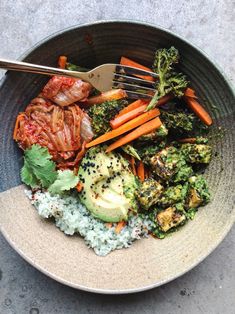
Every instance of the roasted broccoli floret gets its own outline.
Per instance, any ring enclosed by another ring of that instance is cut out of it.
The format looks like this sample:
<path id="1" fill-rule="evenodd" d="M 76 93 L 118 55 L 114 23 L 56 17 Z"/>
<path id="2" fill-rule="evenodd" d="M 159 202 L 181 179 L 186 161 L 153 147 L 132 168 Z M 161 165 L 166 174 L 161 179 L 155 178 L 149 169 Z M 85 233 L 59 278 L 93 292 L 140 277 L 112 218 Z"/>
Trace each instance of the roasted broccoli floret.
<path id="1" fill-rule="evenodd" d="M 89 116 L 92 118 L 92 128 L 96 136 L 102 135 L 110 130 L 110 120 L 112 120 L 118 113 L 121 110 L 128 104 L 125 100 L 114 100 L 112 101 L 107 101 L 101 104 L 97 104 L 92 106 L 88 111 Z"/>
<path id="2" fill-rule="evenodd" d="M 172 178 L 171 181 L 175 183 L 184 182 L 188 181 L 188 178 L 193 175 L 193 170 L 191 166 L 185 163 L 181 162 L 181 166 L 176 173 Z"/>
<path id="3" fill-rule="evenodd" d="M 207 144 L 208 142 L 208 138 L 199 136 L 197 137 L 196 138 L 196 144 Z"/>
<path id="4" fill-rule="evenodd" d="M 210 199 L 210 194 L 209 192 L 207 183 L 205 179 L 202 175 L 196 175 L 198 176 L 193 176 L 189 178 L 189 189 L 186 203 L 186 207 L 189 209 L 192 208 L 196 208 L 200 206 L 200 205 L 204 205 L 208 203 Z"/>
<path id="5" fill-rule="evenodd" d="M 164 207 L 172 205 L 179 202 L 184 202 L 188 192 L 188 183 L 187 183 L 183 185 L 179 184 L 175 186 L 171 186 L 166 189 L 163 193 L 158 203 L 159 205 Z"/>
<path id="6" fill-rule="evenodd" d="M 173 95 L 180 98 L 184 95 L 184 92 L 188 84 L 188 82 L 185 75 L 181 73 L 172 72 L 168 74 L 168 77 L 166 77 L 165 92 L 165 94 L 171 93 L 175 94 Z"/>
<path id="7" fill-rule="evenodd" d="M 66 69 L 71 70 L 69 71 L 73 71 L 86 72 L 90 70 L 88 69 L 83 67 L 70 63 L 66 63 Z"/>
<path id="8" fill-rule="evenodd" d="M 145 145 L 137 146 L 137 150 L 139 155 L 143 161 L 144 163 L 148 164 L 151 157 L 155 155 L 158 152 L 163 149 L 166 145 L 166 141 L 164 140 L 160 141 L 162 142 L 156 142 L 153 144 L 149 145 Z"/>
<path id="9" fill-rule="evenodd" d="M 195 216 L 195 215 L 197 212 L 198 208 L 188 208 L 190 209 L 186 209 L 188 210 L 184 212 L 187 219 L 189 219 L 193 220 Z"/>
<path id="10" fill-rule="evenodd" d="M 159 73 L 159 76 L 164 76 L 170 71 L 173 69 L 173 65 L 178 63 L 179 61 L 179 51 L 173 46 L 168 49 L 164 48 L 158 49 L 155 54 L 155 57 L 153 66 L 153 70 L 157 73 Z"/>
<path id="11" fill-rule="evenodd" d="M 177 211 L 176 207 L 168 207 L 168 208 L 164 210 L 159 212 L 156 217 L 156 219 L 157 223 L 162 231 L 166 232 L 170 230 L 172 228 L 177 226 L 181 224 L 186 220 L 186 216 L 181 212 Z"/>
<path id="12" fill-rule="evenodd" d="M 164 180 L 168 181 L 172 179 L 172 178 L 179 170 L 182 166 L 186 164 L 179 149 L 176 148 L 172 146 L 170 146 L 162 150 L 152 157 L 150 159 L 149 164 L 155 174 Z"/>
<path id="13" fill-rule="evenodd" d="M 147 108 L 147 110 L 153 109 L 160 98 L 171 92 L 177 97 L 183 96 L 185 88 L 187 87 L 188 83 L 185 76 L 181 73 L 177 73 L 173 71 L 173 67 L 179 60 L 179 54 L 178 50 L 172 47 L 168 49 L 158 49 L 155 54 L 155 58 L 153 66 L 153 70 L 159 75 L 159 79 L 157 80 L 156 87 L 156 92 Z"/>
<path id="14" fill-rule="evenodd" d="M 172 131 L 177 131 L 177 135 L 179 133 L 184 133 L 189 132 L 193 130 L 193 124 L 195 120 L 195 116 L 192 114 L 187 114 L 183 112 L 171 112 L 161 111 L 161 118 L 162 122 L 166 125 L 167 129 L 174 130 Z"/>
<path id="15" fill-rule="evenodd" d="M 210 162 L 212 154 L 212 149 L 210 145 L 202 144 L 192 144 L 186 143 L 188 144 L 182 144 L 181 149 L 182 153 L 184 156 L 187 162 L 192 163 L 203 163 L 207 164 Z"/>
<path id="16" fill-rule="evenodd" d="M 168 130 L 164 124 L 162 124 L 156 131 L 149 133 L 140 137 L 139 137 L 138 141 L 143 143 L 144 142 L 148 142 L 160 140 L 168 135 Z"/>
<path id="17" fill-rule="evenodd" d="M 140 187 L 138 192 L 137 193 L 137 197 L 140 205 L 143 209 L 148 210 L 150 207 L 158 202 L 159 198 L 161 195 L 163 190 L 163 186 L 155 180 L 151 178 L 149 178 L 144 181 Z"/>

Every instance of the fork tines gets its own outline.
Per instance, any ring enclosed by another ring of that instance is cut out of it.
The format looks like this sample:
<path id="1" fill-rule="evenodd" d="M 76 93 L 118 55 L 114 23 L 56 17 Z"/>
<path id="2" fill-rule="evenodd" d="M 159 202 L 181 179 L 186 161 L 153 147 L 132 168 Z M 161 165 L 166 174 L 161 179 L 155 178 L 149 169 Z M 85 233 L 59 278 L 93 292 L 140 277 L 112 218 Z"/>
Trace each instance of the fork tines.
<path id="1" fill-rule="evenodd" d="M 117 65 L 116 68 L 116 73 L 114 73 L 113 83 L 113 87 L 116 88 L 121 88 L 125 90 L 129 98 L 136 99 L 140 98 L 145 99 L 150 99 L 155 92 L 155 82 L 147 80 L 141 78 L 133 77 L 132 75 L 150 76 L 157 79 L 158 75 L 156 73 L 135 68 L 127 66 Z"/>
<path id="2" fill-rule="evenodd" d="M 129 76 L 121 74 L 115 73 L 114 76 L 114 81 L 130 83 L 132 83 L 136 85 L 142 85 L 148 87 L 153 87 L 155 86 L 155 82 L 131 76 Z"/>
<path id="3" fill-rule="evenodd" d="M 150 76 L 154 78 L 157 78 L 158 76 L 157 74 L 153 72 L 140 69 L 128 66 L 118 65 L 117 63 L 116 68 L 116 73 L 118 73 L 126 75 L 137 75 L 146 76 Z"/>
<path id="4" fill-rule="evenodd" d="M 143 93 L 139 92 L 129 91 L 131 90 L 125 90 L 126 93 L 128 98 L 131 99 L 144 99 L 148 100 L 152 99 L 153 95 Z"/>

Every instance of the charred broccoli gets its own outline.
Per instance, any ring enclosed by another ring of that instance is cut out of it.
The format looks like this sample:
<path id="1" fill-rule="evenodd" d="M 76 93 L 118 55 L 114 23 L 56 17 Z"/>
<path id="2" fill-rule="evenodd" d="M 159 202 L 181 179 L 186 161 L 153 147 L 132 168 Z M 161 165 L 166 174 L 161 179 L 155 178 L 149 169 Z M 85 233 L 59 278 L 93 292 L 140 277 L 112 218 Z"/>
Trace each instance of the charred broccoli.
<path id="1" fill-rule="evenodd" d="M 148 142 L 158 140 L 160 140 L 168 135 L 168 130 L 164 124 L 162 124 L 157 130 L 147 134 L 140 137 L 139 137 L 138 141 L 143 143 L 144 142 Z"/>
<path id="2" fill-rule="evenodd" d="M 69 71 L 73 71 L 86 72 L 90 70 L 88 69 L 71 63 L 67 63 L 66 65 L 66 69 L 71 70 Z"/>
<path id="3" fill-rule="evenodd" d="M 185 182 L 187 181 L 189 177 L 193 175 L 193 170 L 191 166 L 186 163 L 181 162 L 181 166 L 172 178 L 172 182 L 177 183 L 181 182 Z"/>
<path id="4" fill-rule="evenodd" d="M 196 137 L 196 144 L 207 144 L 209 140 L 208 139 L 208 138 L 200 136 Z"/>
<path id="5" fill-rule="evenodd" d="M 164 207 L 172 205 L 179 202 L 183 202 L 185 199 L 187 195 L 188 189 L 188 183 L 187 183 L 183 185 L 180 184 L 175 186 L 171 186 L 166 189 L 162 195 L 162 196 L 159 201 L 158 204 Z"/>
<path id="6" fill-rule="evenodd" d="M 144 163 L 149 164 L 149 162 L 150 158 L 156 154 L 158 152 L 163 149 L 166 145 L 166 141 L 165 140 L 161 140 L 163 141 L 159 142 L 149 145 L 143 145 L 141 142 L 141 146 L 137 146 L 136 148 L 138 152 L 139 157 L 140 156 Z"/>
<path id="7" fill-rule="evenodd" d="M 107 101 L 101 104 L 93 105 L 88 111 L 89 116 L 92 118 L 92 128 L 96 136 L 102 135 L 110 130 L 110 120 L 112 120 L 118 113 L 121 110 L 128 104 L 125 100 L 114 100 L 112 101 Z"/>
<path id="8" fill-rule="evenodd" d="M 207 183 L 205 179 L 202 175 L 196 175 L 198 176 L 193 176 L 189 178 L 189 191 L 187 199 L 187 207 L 190 208 L 196 208 L 200 205 L 204 205 L 208 203 L 210 199 L 210 194 L 209 192 Z"/>
<path id="9" fill-rule="evenodd" d="M 166 125 L 167 129 L 168 129 L 182 133 L 189 132 L 193 130 L 193 124 L 195 120 L 195 116 L 192 114 L 187 114 L 183 112 L 171 112 L 161 111 L 161 121 Z"/>
<path id="10" fill-rule="evenodd" d="M 185 76 L 181 73 L 177 73 L 173 71 L 174 65 L 179 62 L 179 53 L 177 49 L 172 47 L 168 49 L 158 49 L 155 54 L 155 58 L 153 66 L 153 70 L 159 75 L 159 79 L 157 80 L 156 87 L 156 92 L 146 110 L 149 110 L 154 108 L 158 100 L 162 97 L 169 93 L 173 93 L 177 97 L 183 96 L 185 88 L 187 87 L 188 83 Z"/>
<path id="11" fill-rule="evenodd" d="M 188 144 L 182 144 L 181 149 L 182 153 L 184 156 L 187 162 L 192 163 L 203 163 L 207 164 L 210 162 L 212 154 L 212 149 L 210 145 L 202 144 L 192 144 L 186 143 Z"/>

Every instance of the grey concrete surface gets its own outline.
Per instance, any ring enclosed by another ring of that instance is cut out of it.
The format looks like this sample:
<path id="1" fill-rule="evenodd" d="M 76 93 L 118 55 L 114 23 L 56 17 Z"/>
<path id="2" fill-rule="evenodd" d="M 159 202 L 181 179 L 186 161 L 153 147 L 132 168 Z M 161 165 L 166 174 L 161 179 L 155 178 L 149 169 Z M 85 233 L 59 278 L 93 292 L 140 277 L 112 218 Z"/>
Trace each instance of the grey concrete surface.
<path id="1" fill-rule="evenodd" d="M 18 254 L 14 252 L 2 236 L 0 236 L 0 314 L 21 313 L 37 314 L 42 313 L 150 313 L 176 314 L 181 313 L 235 314 L 235 229 L 233 229 L 221 244 L 210 256 L 194 269 L 180 278 L 166 285 L 147 292 L 137 294 L 121 296 L 109 296 L 95 295 L 75 290 L 60 284 L 45 276 L 26 263 Z M 171 30 L 183 36 L 206 51 L 210 57 L 218 63 L 234 83 L 235 77 L 235 51 L 234 47 L 235 31 L 234 23 L 235 17 L 235 0 L 229 0 L 155 0 L 85 0 L 81 1 L 69 0 L 65 1 L 53 0 L 49 1 L 37 0 L 0 0 L 0 57 L 16 58 L 32 45 L 46 36 L 65 27 L 80 23 L 104 19 L 134 19 L 154 23 Z"/>

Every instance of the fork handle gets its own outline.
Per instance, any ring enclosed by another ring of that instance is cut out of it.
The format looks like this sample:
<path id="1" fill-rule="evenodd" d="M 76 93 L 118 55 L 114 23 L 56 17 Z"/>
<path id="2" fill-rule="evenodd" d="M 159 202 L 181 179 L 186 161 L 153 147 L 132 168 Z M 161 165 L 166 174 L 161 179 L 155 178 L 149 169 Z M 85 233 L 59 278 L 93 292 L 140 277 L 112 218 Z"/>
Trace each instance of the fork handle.
<path id="1" fill-rule="evenodd" d="M 54 75 L 60 75 L 68 77 L 73 77 L 82 79 L 86 81 L 88 80 L 88 76 L 87 73 L 75 71 L 73 71 L 61 69 L 45 66 L 34 64 L 18 61 L 9 60 L 1 58 L 0 59 L 0 68 L 2 68 L 8 70 L 18 71 L 23 72 L 27 72 L 41 74 L 53 76 Z"/>

